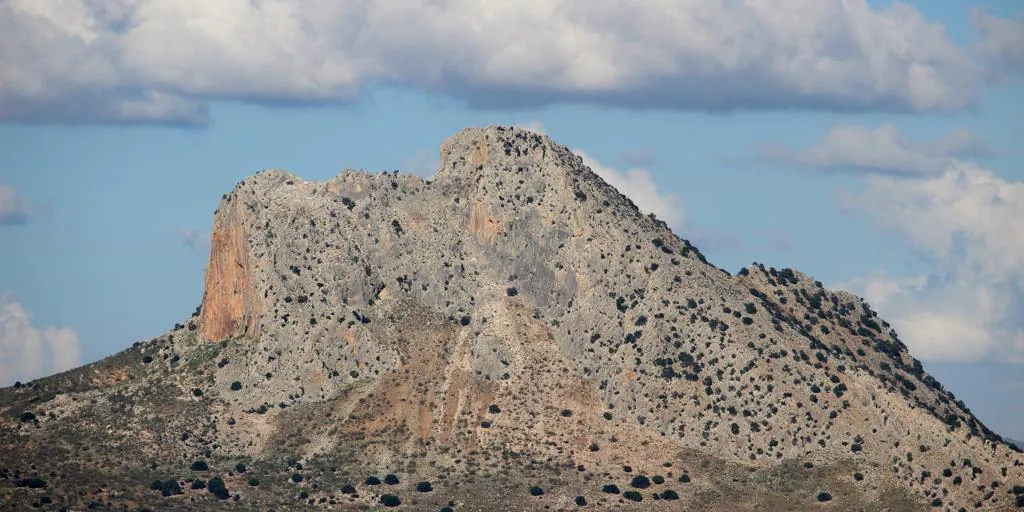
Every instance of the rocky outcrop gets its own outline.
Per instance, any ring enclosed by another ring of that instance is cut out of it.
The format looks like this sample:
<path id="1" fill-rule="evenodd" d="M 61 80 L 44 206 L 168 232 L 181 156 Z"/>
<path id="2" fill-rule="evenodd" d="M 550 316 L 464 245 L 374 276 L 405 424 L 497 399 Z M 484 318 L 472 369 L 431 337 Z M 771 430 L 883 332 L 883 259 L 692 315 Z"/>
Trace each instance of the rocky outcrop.
<path id="1" fill-rule="evenodd" d="M 232 201 L 226 196 L 214 219 L 211 241 L 211 252 L 205 277 L 203 298 L 199 320 L 200 334 L 203 339 L 216 341 L 242 336 L 255 336 L 258 319 L 262 313 L 262 302 L 256 291 L 251 265 L 245 209 L 241 201 Z"/>
<path id="2" fill-rule="evenodd" d="M 658 219 L 644 213 L 585 166 L 583 160 L 547 137 L 515 128 L 466 129 L 441 145 L 441 167 L 431 181 L 405 174 L 344 171 L 326 182 L 309 182 L 281 170 L 264 171 L 242 181 L 221 199 L 197 332 L 185 326 L 118 356 L 102 374 L 119 375 L 117 383 L 72 376 L 71 396 L 32 406 L 33 415 L 67 417 L 75 425 L 103 425 L 102 442 L 133 443 L 139 423 L 156 422 L 160 435 L 130 449 L 170 464 L 202 456 L 234 462 L 301 458 L 323 483 L 313 498 L 366 506 L 370 488 L 342 498 L 333 493 L 351 474 L 400 467 L 420 479 L 471 482 L 485 497 L 478 509 L 495 509 L 491 489 L 508 489 L 528 482 L 509 475 L 510 467 L 560 488 L 548 489 L 543 506 L 565 509 L 578 491 L 595 494 L 596 480 L 630 486 L 623 467 L 635 474 L 670 475 L 676 471 L 704 481 L 680 495 L 684 509 L 809 509 L 824 486 L 834 498 L 828 507 L 894 511 L 926 506 L 1005 509 L 1014 499 L 1006 484 L 1024 481 L 1022 458 L 929 375 L 888 325 L 860 298 L 830 290 L 797 271 L 753 265 L 734 275 L 717 268 Z M 31 431 L 16 442 L 46 447 L 62 438 L 63 418 Z M 503 496 L 504 509 L 538 509 L 538 502 Z M 629 505 L 615 496 L 591 504 L 603 510 Z M 134 405 L 161 400 L 175 415 Z M 472 495 L 452 484 L 446 491 L 470 500 Z M 117 407 L 120 416 L 92 417 Z"/>

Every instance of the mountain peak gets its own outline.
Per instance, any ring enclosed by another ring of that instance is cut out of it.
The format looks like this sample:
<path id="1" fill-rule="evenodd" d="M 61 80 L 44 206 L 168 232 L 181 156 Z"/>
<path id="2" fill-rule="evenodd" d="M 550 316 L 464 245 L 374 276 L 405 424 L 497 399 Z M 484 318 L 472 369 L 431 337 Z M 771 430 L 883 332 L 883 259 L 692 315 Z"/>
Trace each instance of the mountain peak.
<path id="1" fill-rule="evenodd" d="M 28 461 L 17 474 L 69 474 L 45 457 L 55 451 L 86 464 L 128 468 L 118 476 L 136 499 L 139 474 L 174 492 L 181 476 L 208 479 L 207 460 L 246 501 L 297 508 L 320 500 L 356 507 L 376 504 L 384 495 L 369 477 L 395 472 L 388 493 L 417 498 L 419 508 L 493 508 L 497 488 L 504 508 L 561 507 L 583 494 L 600 510 L 652 499 L 710 510 L 810 508 L 823 496 L 870 509 L 917 510 L 930 506 L 1007 508 L 1016 498 L 996 488 L 1024 480 L 1022 460 L 921 367 L 887 324 L 858 297 L 830 290 L 798 271 L 755 264 L 731 277 L 591 172 L 576 155 L 542 135 L 521 129 L 490 126 L 465 130 L 444 141 L 436 180 L 395 173 L 345 172 L 317 183 L 274 169 L 248 178 L 223 197 L 215 216 L 202 305 L 197 315 L 171 331 L 100 362 L 0 394 L 1 425 L 0 461 Z M 111 464 L 89 452 L 98 446 L 133 455 Z M 51 489 L 77 496 L 74 472 Z M 139 425 L 151 425 L 151 437 L 139 437 Z M 132 504 L 160 500 L 159 491 Z M 231 468 L 242 461 L 246 477 Z"/>

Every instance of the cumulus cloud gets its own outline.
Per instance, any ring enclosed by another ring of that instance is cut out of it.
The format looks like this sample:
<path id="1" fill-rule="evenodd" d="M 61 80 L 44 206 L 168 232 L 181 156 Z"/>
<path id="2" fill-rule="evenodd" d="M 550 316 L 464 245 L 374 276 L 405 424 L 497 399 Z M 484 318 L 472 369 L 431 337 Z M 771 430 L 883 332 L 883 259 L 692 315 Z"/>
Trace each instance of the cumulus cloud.
<path id="1" fill-rule="evenodd" d="M 658 218 L 666 222 L 670 227 L 678 232 L 685 227 L 685 215 L 680 201 L 674 194 L 661 190 L 653 179 L 648 171 L 641 169 L 630 169 L 622 171 L 603 165 L 578 148 L 572 152 L 581 157 L 583 161 L 592 171 L 633 201 L 643 213 L 652 213 Z"/>
<path id="2" fill-rule="evenodd" d="M 904 2 L 875 8 L 865 0 L 655 0 L 624 5 L 614 0 L 411 0 L 402 2 L 255 0 L 6 0 L 0 6 L 0 120 L 28 122 L 155 122 L 203 126 L 208 120 L 207 101 L 221 99 L 276 104 L 348 103 L 375 85 L 399 86 L 453 97 L 479 108 L 510 108 L 586 102 L 629 107 L 722 110 L 754 108 L 800 108 L 833 110 L 950 111 L 971 105 L 984 75 L 965 50 L 948 38 L 943 27 Z"/>
<path id="3" fill-rule="evenodd" d="M 26 200 L 12 187 L 0 185 L 0 226 L 11 225 L 18 225 L 27 223 L 28 217 L 28 205 Z"/>
<path id="4" fill-rule="evenodd" d="M 72 328 L 47 326 L 41 328 L 34 325 L 28 311 L 9 294 L 0 295 L 0 385 L 9 385 L 16 381 L 26 381 L 76 367 L 80 364 L 81 352 L 77 334 Z"/>
<path id="5" fill-rule="evenodd" d="M 975 9 L 972 14 L 972 22 L 978 36 L 974 48 L 975 53 L 989 61 L 991 77 L 996 80 L 1003 80 L 1024 74 L 1024 18 L 1012 19 L 1006 19 L 995 17 L 980 9 Z"/>
<path id="6" fill-rule="evenodd" d="M 877 226 L 894 234 L 927 257 L 934 270 L 931 274 L 908 279 L 879 274 L 840 285 L 863 296 L 892 323 L 915 356 L 932 361 L 970 361 L 984 359 L 1024 362 L 1024 246 L 1024 189 L 1024 183 L 1005 180 L 989 171 L 968 163 L 956 163 L 940 174 L 921 179 L 909 179 L 886 176 L 868 176 L 863 192 L 851 196 L 853 208 L 872 218 Z"/>
<path id="7" fill-rule="evenodd" d="M 815 169 L 877 173 L 897 175 L 917 175 L 941 173 L 958 159 L 982 156 L 988 153 L 987 147 L 970 131 L 958 131 L 935 140 L 911 140 L 901 134 L 895 126 L 886 123 L 874 130 L 861 126 L 849 124 L 840 124 L 831 128 L 819 143 L 809 148 L 799 149 L 770 146 L 761 149 L 760 156 L 769 162 Z"/>

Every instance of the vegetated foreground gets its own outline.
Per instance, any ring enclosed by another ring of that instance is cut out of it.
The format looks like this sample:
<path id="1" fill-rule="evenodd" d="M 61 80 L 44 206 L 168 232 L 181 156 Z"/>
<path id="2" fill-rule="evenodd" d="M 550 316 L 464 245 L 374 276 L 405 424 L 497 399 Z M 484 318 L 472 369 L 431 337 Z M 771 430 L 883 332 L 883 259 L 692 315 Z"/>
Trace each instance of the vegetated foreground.
<path id="1" fill-rule="evenodd" d="M 398 507 L 415 510 L 633 509 L 638 510 L 1002 510 L 1024 507 L 1024 469 L 1020 452 L 990 431 L 913 359 L 886 322 L 857 297 L 828 289 L 797 271 L 753 265 L 732 276 L 708 263 L 700 252 L 593 174 L 577 156 L 543 136 L 512 127 L 463 130 L 441 145 L 442 166 L 433 181 L 395 173 L 343 172 L 327 182 L 307 182 L 282 171 L 265 171 L 243 181 L 223 198 L 215 217 L 203 302 L 192 317 L 163 335 L 91 365 L 0 391 L 0 508 L 174 510 Z"/>

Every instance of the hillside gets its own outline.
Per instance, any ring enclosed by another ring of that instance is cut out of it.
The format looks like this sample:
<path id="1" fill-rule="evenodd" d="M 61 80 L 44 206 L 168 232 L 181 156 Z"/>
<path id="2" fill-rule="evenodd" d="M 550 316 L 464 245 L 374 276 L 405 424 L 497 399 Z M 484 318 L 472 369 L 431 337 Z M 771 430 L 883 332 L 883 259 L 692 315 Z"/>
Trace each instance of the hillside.
<path id="1" fill-rule="evenodd" d="M 94 364 L 0 391 L 0 506 L 76 509 L 101 506 L 177 510 L 223 508 L 399 506 L 414 510 L 522 510 L 553 509 L 720 510 L 808 509 L 853 510 L 1003 510 L 1024 505 L 1024 457 L 989 430 L 920 366 L 884 320 L 855 295 L 829 290 L 801 272 L 755 264 L 733 275 L 714 266 L 695 248 L 587 169 L 581 159 L 546 137 L 513 127 L 462 130 L 441 145 L 441 168 L 431 181 L 413 175 L 344 171 L 326 182 L 308 182 L 284 171 L 264 171 L 241 182 L 223 198 L 214 218 L 211 252 L 201 307 L 166 333 Z"/>

